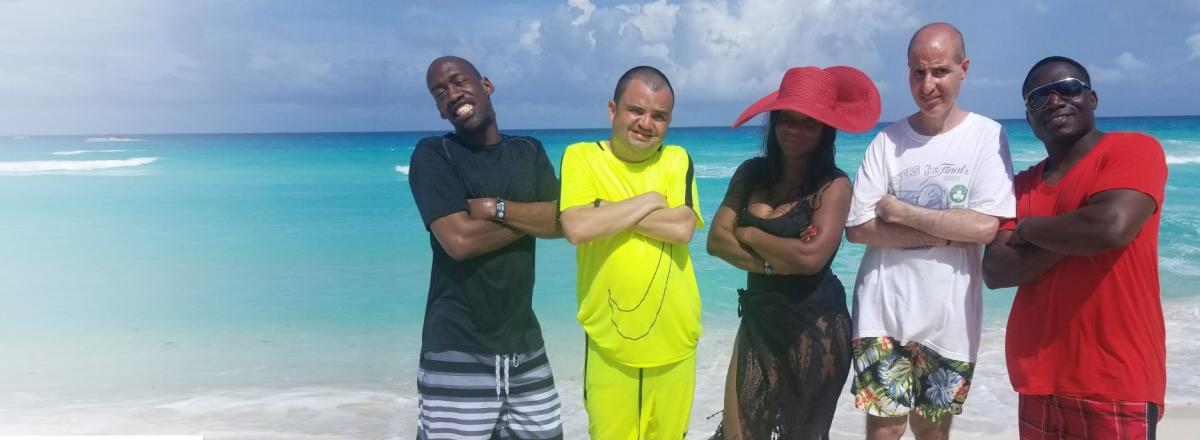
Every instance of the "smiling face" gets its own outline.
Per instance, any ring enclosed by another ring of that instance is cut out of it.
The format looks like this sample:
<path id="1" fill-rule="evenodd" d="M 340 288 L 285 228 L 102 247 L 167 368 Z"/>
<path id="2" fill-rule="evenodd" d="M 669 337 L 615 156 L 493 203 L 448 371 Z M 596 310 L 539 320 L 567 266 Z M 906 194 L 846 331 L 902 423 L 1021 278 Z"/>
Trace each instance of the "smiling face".
<path id="1" fill-rule="evenodd" d="M 806 156 L 812 154 L 816 149 L 821 139 L 822 131 L 825 126 L 822 122 L 811 118 L 802 113 L 790 110 L 781 110 L 774 120 L 774 134 L 779 144 L 782 155 L 786 157 Z"/>
<path id="2" fill-rule="evenodd" d="M 435 102 L 441 117 L 448 120 L 460 134 L 479 133 L 486 130 L 495 123 L 495 114 L 489 97 L 494 89 L 488 78 L 481 77 L 475 69 L 467 63 L 459 59 L 446 57 L 437 59 L 431 64 L 427 72 L 427 87 Z"/>
<path id="3" fill-rule="evenodd" d="M 652 156 L 662 144 L 671 120 L 673 104 L 673 94 L 669 87 L 660 87 L 656 91 L 642 80 L 636 78 L 630 80 L 619 100 L 609 102 L 608 108 L 612 129 L 611 139 L 613 151 L 620 159 L 630 162 L 639 162 Z"/>
<path id="4" fill-rule="evenodd" d="M 1050 94 L 1047 103 L 1036 111 L 1026 110 L 1027 121 L 1036 137 L 1049 145 L 1071 145 L 1095 129 L 1095 109 L 1098 103 L 1098 97 L 1092 90 L 1088 89 L 1075 98 L 1064 98 L 1056 93 Z M 1022 94 L 1026 94 L 1037 87 L 1067 78 L 1075 78 L 1086 77 L 1079 69 L 1065 62 L 1051 62 L 1040 67 L 1031 73 Z"/>
<path id="5" fill-rule="evenodd" d="M 910 48 L 908 58 L 910 91 L 915 102 L 923 115 L 935 119 L 944 119 L 956 108 L 957 97 L 969 65 L 969 59 L 963 58 L 959 60 L 959 49 L 946 38 L 923 38 L 919 36 Z"/>

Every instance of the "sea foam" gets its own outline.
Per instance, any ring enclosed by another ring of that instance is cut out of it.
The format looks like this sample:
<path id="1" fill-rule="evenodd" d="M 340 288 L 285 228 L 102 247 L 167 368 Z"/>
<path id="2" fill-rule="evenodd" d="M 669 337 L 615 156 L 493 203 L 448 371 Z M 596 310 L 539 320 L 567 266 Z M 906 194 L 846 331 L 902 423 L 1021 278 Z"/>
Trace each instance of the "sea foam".
<path id="1" fill-rule="evenodd" d="M 395 167 L 395 171 L 402 174 L 407 175 L 409 174 L 409 166 L 407 165 L 396 165 Z"/>
<path id="2" fill-rule="evenodd" d="M 1173 149 L 1178 148 L 1193 148 L 1200 147 L 1200 142 L 1195 140 L 1177 139 L 1163 139 L 1162 142 L 1164 145 L 1164 147 L 1168 147 Z"/>
<path id="3" fill-rule="evenodd" d="M 112 136 L 107 136 L 105 137 L 91 137 L 86 139 L 86 142 L 96 143 L 97 142 L 139 142 L 143 139 L 129 138 L 120 137 Z"/>
<path id="4" fill-rule="evenodd" d="M 1200 267 L 1197 267 L 1192 261 L 1187 258 L 1164 256 L 1160 254 L 1159 259 L 1159 264 L 1160 270 L 1166 270 L 1185 277 L 1200 277 Z"/>
<path id="5" fill-rule="evenodd" d="M 1170 154 L 1166 156 L 1166 164 L 1200 164 L 1200 155 L 1170 155 Z"/>
<path id="6" fill-rule="evenodd" d="M 62 156 L 69 155 L 75 155 L 93 153 L 115 153 L 126 152 L 129 150 L 117 149 L 108 149 L 104 150 L 79 150 L 57 151 L 50 154 Z"/>
<path id="7" fill-rule="evenodd" d="M 234 389 L 198 389 L 191 393 L 166 395 L 156 398 L 126 399 L 110 396 L 74 397 L 71 403 L 37 396 L 15 397 L 22 405 L 0 415 L 7 431 L 70 435 L 109 432 L 135 432 L 194 433 L 202 426 L 206 438 L 282 439 L 305 438 L 331 439 L 394 438 L 415 432 L 415 427 L 398 428 L 401 415 L 404 422 L 416 421 L 417 399 L 398 397 L 394 391 L 367 388 L 294 387 L 287 389 L 256 388 Z"/>
<path id="8" fill-rule="evenodd" d="M 158 157 L 134 157 L 136 158 L 112 160 L 69 161 L 65 160 L 0 162 L 0 174 L 34 174 L 56 172 L 67 172 L 88 171 L 143 166 L 157 161 Z"/>
<path id="9" fill-rule="evenodd" d="M 706 164 L 699 164 L 695 165 L 696 178 L 706 178 L 715 179 L 728 178 L 732 177 L 738 166 L 737 162 L 730 165 Z"/>

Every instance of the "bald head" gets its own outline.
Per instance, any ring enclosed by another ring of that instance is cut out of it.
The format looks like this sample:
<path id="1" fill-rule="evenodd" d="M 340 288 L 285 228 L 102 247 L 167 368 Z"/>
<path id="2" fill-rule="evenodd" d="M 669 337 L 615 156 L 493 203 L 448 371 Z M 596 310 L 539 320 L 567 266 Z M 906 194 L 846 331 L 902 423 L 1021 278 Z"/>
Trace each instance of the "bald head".
<path id="1" fill-rule="evenodd" d="M 956 62 L 960 63 L 966 58 L 965 45 L 964 39 L 962 33 L 952 25 L 945 23 L 931 23 L 920 28 L 913 36 L 910 41 L 908 48 L 909 55 L 912 56 L 914 49 L 926 47 L 937 48 L 948 47 L 952 48 Z"/>
<path id="2" fill-rule="evenodd" d="M 432 61 L 427 70 L 427 82 L 435 71 L 440 70 L 440 67 L 445 64 L 450 63 L 460 66 L 465 70 L 473 73 L 476 79 L 482 78 L 482 76 L 472 63 L 462 58 L 455 56 L 442 56 Z"/>

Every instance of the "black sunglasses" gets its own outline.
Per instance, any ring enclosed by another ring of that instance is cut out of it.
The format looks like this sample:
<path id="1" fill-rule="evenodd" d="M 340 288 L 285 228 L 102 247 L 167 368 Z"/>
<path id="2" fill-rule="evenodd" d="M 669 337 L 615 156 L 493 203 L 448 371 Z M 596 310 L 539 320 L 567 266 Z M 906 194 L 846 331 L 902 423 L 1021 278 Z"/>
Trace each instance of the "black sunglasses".
<path id="1" fill-rule="evenodd" d="M 1037 111 L 1044 107 L 1049 101 L 1051 94 L 1057 94 L 1062 100 L 1069 100 L 1077 98 L 1091 88 L 1088 84 L 1082 80 L 1075 78 L 1069 77 L 1046 84 L 1035 88 L 1025 95 L 1025 105 L 1029 111 Z"/>

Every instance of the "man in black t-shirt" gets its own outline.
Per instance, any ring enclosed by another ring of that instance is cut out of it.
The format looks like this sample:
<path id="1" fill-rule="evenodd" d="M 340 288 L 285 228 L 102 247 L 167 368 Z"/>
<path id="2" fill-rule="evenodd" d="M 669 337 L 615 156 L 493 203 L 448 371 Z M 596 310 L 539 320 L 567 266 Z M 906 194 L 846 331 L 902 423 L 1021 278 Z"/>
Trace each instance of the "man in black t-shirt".
<path id="1" fill-rule="evenodd" d="M 423 329 L 418 388 L 420 402 L 417 439 L 510 437 L 520 439 L 561 439 L 560 406 L 536 316 L 530 308 L 534 278 L 535 238 L 559 238 L 561 234 L 556 216 L 559 182 L 540 142 L 534 138 L 500 135 L 490 97 L 495 87 L 468 61 L 453 56 L 435 59 L 427 70 L 427 85 L 442 118 L 451 121 L 455 132 L 420 140 L 410 162 L 410 188 L 430 238 L 433 260 Z"/>

